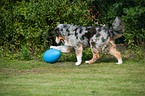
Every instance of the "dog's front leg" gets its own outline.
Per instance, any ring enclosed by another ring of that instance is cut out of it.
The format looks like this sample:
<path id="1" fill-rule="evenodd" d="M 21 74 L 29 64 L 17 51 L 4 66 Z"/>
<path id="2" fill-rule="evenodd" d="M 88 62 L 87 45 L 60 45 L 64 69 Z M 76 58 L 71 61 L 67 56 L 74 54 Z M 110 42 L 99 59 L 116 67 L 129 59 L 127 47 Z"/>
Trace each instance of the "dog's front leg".
<path id="1" fill-rule="evenodd" d="M 77 61 L 75 64 L 76 66 L 80 65 L 82 61 L 82 57 L 83 45 L 82 44 L 78 44 L 77 48 L 76 46 L 75 49 L 76 53 Z"/>
<path id="2" fill-rule="evenodd" d="M 50 46 L 50 49 L 57 49 L 58 51 L 58 46 Z"/>
<path id="3" fill-rule="evenodd" d="M 72 47 L 68 46 L 50 46 L 51 49 L 56 49 L 61 51 L 62 52 L 70 52 L 72 49 Z"/>

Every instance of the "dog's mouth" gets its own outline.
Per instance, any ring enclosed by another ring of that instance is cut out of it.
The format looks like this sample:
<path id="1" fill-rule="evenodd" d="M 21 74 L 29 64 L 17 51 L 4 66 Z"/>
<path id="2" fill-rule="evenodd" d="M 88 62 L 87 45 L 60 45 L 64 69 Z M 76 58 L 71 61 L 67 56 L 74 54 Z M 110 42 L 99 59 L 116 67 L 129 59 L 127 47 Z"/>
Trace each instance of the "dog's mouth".
<path id="1" fill-rule="evenodd" d="M 64 44 L 65 42 L 62 38 L 60 41 Z"/>
<path id="2" fill-rule="evenodd" d="M 60 37 L 56 37 L 56 42 L 58 45 L 61 41 L 64 45 L 65 41 L 65 37 L 59 36 Z"/>

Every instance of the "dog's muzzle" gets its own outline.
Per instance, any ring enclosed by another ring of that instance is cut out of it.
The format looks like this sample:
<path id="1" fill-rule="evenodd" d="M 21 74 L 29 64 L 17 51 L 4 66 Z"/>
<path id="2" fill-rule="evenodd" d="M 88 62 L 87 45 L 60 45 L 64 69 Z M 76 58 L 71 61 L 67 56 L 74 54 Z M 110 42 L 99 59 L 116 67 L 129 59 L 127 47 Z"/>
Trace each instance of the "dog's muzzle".
<path id="1" fill-rule="evenodd" d="M 64 45 L 65 41 L 65 38 L 63 37 L 56 37 L 56 43 L 59 44 L 60 42 L 61 41 Z"/>

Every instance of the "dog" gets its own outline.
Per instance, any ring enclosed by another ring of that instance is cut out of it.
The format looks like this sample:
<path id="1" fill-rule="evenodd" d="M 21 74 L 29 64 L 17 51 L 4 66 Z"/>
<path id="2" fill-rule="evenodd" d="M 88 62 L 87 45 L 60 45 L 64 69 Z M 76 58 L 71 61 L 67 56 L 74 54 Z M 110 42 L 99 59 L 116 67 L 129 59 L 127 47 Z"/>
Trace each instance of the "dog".
<path id="1" fill-rule="evenodd" d="M 124 31 L 124 26 L 125 28 L 123 21 L 118 17 L 116 17 L 111 27 L 98 27 L 92 26 L 86 27 L 74 25 L 68 24 L 60 24 L 55 28 L 54 33 L 56 37 L 56 43 L 59 44 L 61 40 L 64 44 L 64 46 L 50 46 L 50 48 L 57 49 L 61 51 L 62 52 L 70 52 L 73 46 L 73 49 L 74 47 L 76 53 L 77 61 L 75 64 L 77 66 L 81 64 L 82 62 L 82 54 L 83 48 L 87 47 L 91 47 L 91 48 L 93 55 L 92 59 L 88 61 L 85 61 L 85 63 L 89 63 L 90 64 L 94 63 L 98 58 L 99 60 L 99 50 L 101 49 L 105 49 L 106 47 L 110 47 L 106 49 L 108 49 L 110 54 L 115 56 L 119 62 L 115 64 L 121 64 L 123 63 L 122 60 L 120 52 L 119 53 L 116 49 L 116 46 L 114 42 L 115 40 L 116 39 L 122 36 L 122 34 Z"/>

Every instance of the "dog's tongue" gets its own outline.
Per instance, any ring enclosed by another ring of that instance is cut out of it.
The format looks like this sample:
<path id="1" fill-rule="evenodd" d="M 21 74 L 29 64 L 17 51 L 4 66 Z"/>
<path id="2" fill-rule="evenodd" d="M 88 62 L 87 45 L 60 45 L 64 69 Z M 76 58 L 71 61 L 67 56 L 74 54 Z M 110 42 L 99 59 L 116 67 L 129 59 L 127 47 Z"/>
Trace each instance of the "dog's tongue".
<path id="1" fill-rule="evenodd" d="M 63 42 L 65 41 L 61 40 L 63 44 L 65 43 Z"/>

